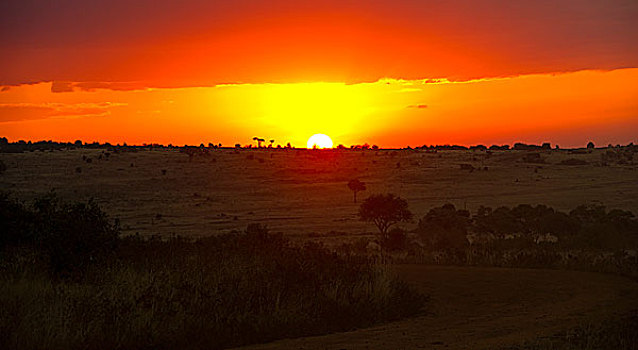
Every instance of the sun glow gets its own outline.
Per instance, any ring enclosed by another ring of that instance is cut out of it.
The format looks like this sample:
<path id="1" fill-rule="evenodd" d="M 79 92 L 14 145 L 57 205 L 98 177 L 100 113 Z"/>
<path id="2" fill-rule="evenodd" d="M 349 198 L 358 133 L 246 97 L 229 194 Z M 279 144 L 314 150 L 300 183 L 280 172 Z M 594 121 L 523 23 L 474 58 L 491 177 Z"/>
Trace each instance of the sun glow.
<path id="1" fill-rule="evenodd" d="M 364 84 L 358 86 L 339 83 L 300 83 L 296 84 L 263 85 L 260 90 L 261 98 L 257 100 L 261 108 L 260 113 L 263 117 L 263 123 L 271 125 L 281 133 L 293 136 L 293 143 L 301 142 L 294 138 L 316 133 L 316 130 L 321 130 L 326 134 L 338 137 L 350 134 L 355 130 L 362 127 L 363 122 L 375 109 L 375 100 L 369 88 Z"/>
<path id="2" fill-rule="evenodd" d="M 383 82 L 352 84 L 329 82 L 308 83 L 260 84 L 241 84 L 219 85 L 203 101 L 208 104 L 204 109 L 226 116 L 237 128 L 258 127 L 261 134 L 270 135 L 283 145 L 289 142 L 294 146 L 301 146 L 305 144 L 309 135 L 314 135 L 319 129 L 323 133 L 339 140 L 340 143 L 364 143 L 359 135 L 370 135 L 380 128 L 373 118 L 391 110 L 395 112 L 405 109 L 405 103 L 396 104 L 388 108 L 394 101 L 395 95 L 387 92 L 393 87 Z"/>
<path id="3" fill-rule="evenodd" d="M 321 149 L 328 148 L 332 148 L 333 146 L 333 142 L 330 137 L 324 134 L 314 134 L 308 139 L 307 143 L 307 147 L 308 149 L 315 148 Z"/>

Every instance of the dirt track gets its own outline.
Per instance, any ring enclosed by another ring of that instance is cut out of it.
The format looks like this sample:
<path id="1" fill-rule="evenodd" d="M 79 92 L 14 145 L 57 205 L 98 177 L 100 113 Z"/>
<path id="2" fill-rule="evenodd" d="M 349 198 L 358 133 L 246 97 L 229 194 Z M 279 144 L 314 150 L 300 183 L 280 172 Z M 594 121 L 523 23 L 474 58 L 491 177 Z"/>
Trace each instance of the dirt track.
<path id="1" fill-rule="evenodd" d="M 497 349 L 503 346 L 519 344 L 523 341 L 554 334 L 590 320 L 600 320 L 638 308 L 638 283 L 616 276 L 582 272 L 545 270 L 449 267 L 433 267 L 418 265 L 397 266 L 397 273 L 431 298 L 426 315 L 371 328 L 322 336 L 286 340 L 249 347 L 244 349 Z"/>

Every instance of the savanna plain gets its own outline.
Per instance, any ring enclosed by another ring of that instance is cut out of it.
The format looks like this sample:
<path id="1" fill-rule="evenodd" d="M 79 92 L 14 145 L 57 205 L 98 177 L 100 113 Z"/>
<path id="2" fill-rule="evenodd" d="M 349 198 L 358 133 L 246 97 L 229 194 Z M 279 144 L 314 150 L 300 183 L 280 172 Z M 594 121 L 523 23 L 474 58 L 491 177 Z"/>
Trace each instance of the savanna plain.
<path id="1" fill-rule="evenodd" d="M 262 148 L 70 147 L 66 149 L 0 153 L 6 169 L 0 175 L 2 230 L 0 296 L 0 347 L 22 349 L 118 349 L 177 348 L 208 349 L 240 347 L 271 349 L 638 349 L 638 220 L 638 164 L 633 158 L 638 149 L 632 145 L 605 148 L 512 150 L 360 149 L 315 150 Z M 389 193 L 406 203 L 411 216 L 393 220 L 390 230 L 380 230 L 362 211 L 368 197 Z M 366 186 L 355 194 L 347 184 L 356 178 Z"/>

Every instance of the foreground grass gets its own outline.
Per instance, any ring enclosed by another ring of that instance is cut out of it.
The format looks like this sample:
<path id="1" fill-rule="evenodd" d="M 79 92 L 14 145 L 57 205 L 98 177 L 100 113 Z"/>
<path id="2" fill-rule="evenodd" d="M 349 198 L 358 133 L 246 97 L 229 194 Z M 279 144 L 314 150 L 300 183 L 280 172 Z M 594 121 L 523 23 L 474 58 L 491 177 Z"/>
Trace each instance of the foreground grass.
<path id="1" fill-rule="evenodd" d="M 619 350 L 633 350 L 638 349 L 638 311 L 634 311 L 630 313 L 614 319 L 603 321 L 598 320 L 583 324 L 577 328 L 557 334 L 551 337 L 529 341 L 521 345 L 507 348 L 502 350 L 604 350 L 608 349 Z"/>
<path id="2" fill-rule="evenodd" d="M 263 231 L 191 242 L 179 240 L 161 241 L 125 240 L 121 242 L 117 259 L 109 264 L 92 267 L 80 277 L 57 279 L 44 272 L 30 271 L 6 256 L 4 264 L 0 289 L 0 349 L 174 349 L 178 348 L 215 349 L 269 341 L 282 338 L 304 336 L 347 330 L 414 314 L 423 306 L 424 299 L 392 276 L 388 269 L 360 257 L 338 256 L 317 245 L 293 247 L 286 241 Z"/>

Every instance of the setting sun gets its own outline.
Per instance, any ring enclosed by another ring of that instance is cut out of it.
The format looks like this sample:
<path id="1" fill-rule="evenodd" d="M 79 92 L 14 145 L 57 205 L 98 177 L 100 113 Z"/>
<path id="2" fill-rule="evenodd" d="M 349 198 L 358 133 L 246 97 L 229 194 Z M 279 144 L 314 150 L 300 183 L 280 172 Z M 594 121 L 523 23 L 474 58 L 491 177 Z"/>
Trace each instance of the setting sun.
<path id="1" fill-rule="evenodd" d="M 333 142 L 330 137 L 324 134 L 315 134 L 310 137 L 307 142 L 307 147 L 308 149 L 315 148 L 321 149 L 328 148 L 332 148 L 333 146 Z"/>

